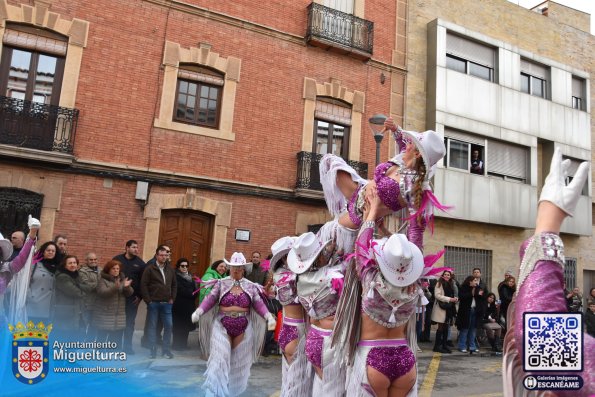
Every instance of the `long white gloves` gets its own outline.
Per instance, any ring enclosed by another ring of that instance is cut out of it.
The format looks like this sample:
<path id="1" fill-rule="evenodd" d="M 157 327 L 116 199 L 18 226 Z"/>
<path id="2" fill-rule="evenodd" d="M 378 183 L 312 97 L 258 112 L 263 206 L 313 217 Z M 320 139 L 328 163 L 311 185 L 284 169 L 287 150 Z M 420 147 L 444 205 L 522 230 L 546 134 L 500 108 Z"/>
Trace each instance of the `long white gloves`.
<path id="1" fill-rule="evenodd" d="M 568 175 L 568 169 L 571 162 L 567 159 L 562 162 L 562 155 L 559 148 L 555 148 L 550 167 L 550 172 L 546 178 L 539 201 L 549 201 L 565 212 L 567 214 L 572 217 L 574 213 L 583 185 L 587 179 L 589 167 L 589 162 L 585 162 L 581 163 L 571 183 L 565 187 L 565 180 Z"/>
<path id="2" fill-rule="evenodd" d="M 191 316 L 191 321 L 194 323 L 198 323 L 200 316 L 204 313 L 202 309 L 201 308 L 197 308 Z"/>
<path id="3" fill-rule="evenodd" d="M 274 331 L 276 327 L 276 320 L 272 314 L 271 313 L 267 313 L 266 317 L 265 315 L 265 319 L 267 322 L 267 330 L 270 331 Z"/>
<path id="4" fill-rule="evenodd" d="M 28 222 L 27 224 L 29 229 L 30 229 L 34 228 L 39 229 L 41 225 L 40 221 L 38 219 L 34 218 L 30 215 L 28 217 Z"/>

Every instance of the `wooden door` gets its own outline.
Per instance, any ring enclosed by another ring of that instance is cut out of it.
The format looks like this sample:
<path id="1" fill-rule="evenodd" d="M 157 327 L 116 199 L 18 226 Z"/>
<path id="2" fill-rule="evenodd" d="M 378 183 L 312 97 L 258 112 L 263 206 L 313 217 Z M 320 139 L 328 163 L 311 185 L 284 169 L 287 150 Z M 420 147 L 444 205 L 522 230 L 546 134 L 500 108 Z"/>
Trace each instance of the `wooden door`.
<path id="1" fill-rule="evenodd" d="M 201 277 L 211 263 L 210 255 L 213 232 L 214 217 L 201 212 L 188 210 L 164 210 L 161 214 L 160 230 L 159 235 L 159 244 L 164 244 L 169 246 L 172 251 L 171 262 L 174 267 L 179 258 L 187 258 L 190 262 L 190 272 L 194 275 Z"/>

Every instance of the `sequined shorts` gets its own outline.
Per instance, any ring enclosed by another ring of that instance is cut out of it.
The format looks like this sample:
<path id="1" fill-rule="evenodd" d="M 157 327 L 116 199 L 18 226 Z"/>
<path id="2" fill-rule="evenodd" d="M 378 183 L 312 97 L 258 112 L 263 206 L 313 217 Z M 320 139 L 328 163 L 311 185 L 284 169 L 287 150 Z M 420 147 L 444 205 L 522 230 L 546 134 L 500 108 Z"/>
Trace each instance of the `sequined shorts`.
<path id="1" fill-rule="evenodd" d="M 313 365 L 318 368 L 322 368 L 322 353 L 324 341 L 324 338 L 330 336 L 333 332 L 330 330 L 326 330 L 312 325 L 310 329 L 306 338 L 306 343 L 305 350 L 306 356 L 309 362 Z"/>
<path id="2" fill-rule="evenodd" d="M 248 325 L 248 319 L 246 316 L 238 317 L 234 317 L 223 315 L 220 320 L 223 326 L 226 330 L 228 335 L 233 338 L 240 335 L 244 333 Z"/>
<path id="3" fill-rule="evenodd" d="M 360 341 L 357 345 L 362 346 L 372 347 L 368 353 L 366 360 L 367 365 L 375 369 L 383 374 L 392 382 L 409 372 L 415 366 L 415 357 L 413 353 L 406 344 L 406 340 L 402 339 L 395 339 L 391 340 Z"/>
<path id="4" fill-rule="evenodd" d="M 297 326 L 304 323 L 304 320 L 293 319 L 287 317 L 283 319 L 283 324 L 281 329 L 279 335 L 278 343 L 281 350 L 285 351 L 286 346 L 291 342 L 299 338 L 299 334 Z"/>

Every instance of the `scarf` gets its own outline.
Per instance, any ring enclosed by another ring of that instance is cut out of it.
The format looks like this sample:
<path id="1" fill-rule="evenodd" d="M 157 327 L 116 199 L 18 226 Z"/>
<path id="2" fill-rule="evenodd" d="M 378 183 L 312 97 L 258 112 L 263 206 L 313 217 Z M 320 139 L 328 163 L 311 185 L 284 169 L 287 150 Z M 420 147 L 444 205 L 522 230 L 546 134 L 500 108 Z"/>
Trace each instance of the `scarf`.
<path id="1" fill-rule="evenodd" d="M 192 281 L 192 275 L 188 272 L 189 273 L 184 273 L 179 270 L 176 270 L 176 272 L 179 276 L 188 281 Z"/>

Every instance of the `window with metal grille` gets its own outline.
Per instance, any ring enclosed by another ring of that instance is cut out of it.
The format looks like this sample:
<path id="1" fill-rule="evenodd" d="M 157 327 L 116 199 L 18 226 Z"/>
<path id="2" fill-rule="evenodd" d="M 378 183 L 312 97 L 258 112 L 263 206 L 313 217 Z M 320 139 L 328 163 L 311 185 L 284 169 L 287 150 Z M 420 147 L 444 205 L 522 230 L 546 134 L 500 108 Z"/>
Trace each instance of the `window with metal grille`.
<path id="1" fill-rule="evenodd" d="M 219 73 L 204 67 L 188 66 L 183 66 L 178 72 L 177 88 L 176 97 L 177 99 L 174 111 L 174 120 L 180 122 L 203 126 L 207 127 L 218 128 L 219 122 L 219 118 L 224 81 L 224 76 Z"/>
<path id="2" fill-rule="evenodd" d="M 550 80 L 550 70 L 548 66 L 542 65 L 525 59 L 521 59 L 521 91 L 536 96 L 544 98 L 549 98 L 548 88 L 548 84 Z"/>
<path id="3" fill-rule="evenodd" d="M 446 64 L 447 68 L 464 73 L 490 81 L 494 82 L 494 72 L 496 61 L 496 49 L 481 43 L 448 32 L 446 42 Z"/>
<path id="4" fill-rule="evenodd" d="M 576 287 L 576 275 L 577 259 L 570 257 L 565 257 L 564 278 L 566 285 L 566 290 L 571 290 Z"/>
<path id="5" fill-rule="evenodd" d="M 479 249 L 449 246 L 445 246 L 444 262 L 444 266 L 453 268 L 456 278 L 459 283 L 462 283 L 466 277 L 472 275 L 474 268 L 479 268 L 481 271 L 481 277 L 489 290 L 491 289 L 492 265 L 492 251 Z"/>

